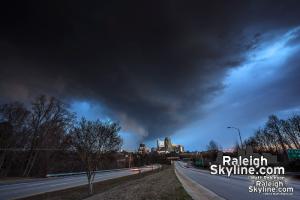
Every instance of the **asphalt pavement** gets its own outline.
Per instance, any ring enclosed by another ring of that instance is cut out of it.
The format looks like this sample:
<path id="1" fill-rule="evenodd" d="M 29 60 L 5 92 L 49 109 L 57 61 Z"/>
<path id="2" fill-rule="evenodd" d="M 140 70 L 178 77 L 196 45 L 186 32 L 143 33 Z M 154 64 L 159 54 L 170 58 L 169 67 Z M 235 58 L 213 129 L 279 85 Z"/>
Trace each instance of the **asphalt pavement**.
<path id="1" fill-rule="evenodd" d="M 20 198 L 48 192 L 60 190 L 70 188 L 87 184 L 87 178 L 85 174 L 79 174 L 81 175 L 76 175 L 60 177 L 45 178 L 43 179 L 30 180 L 22 182 L 15 183 L 1 184 L 0 187 L 0 200 L 8 200 Z M 95 177 L 94 182 L 98 182 L 110 179 L 112 179 L 139 173 L 137 169 L 125 169 L 109 171 L 105 171 L 97 173 Z M 152 166 L 146 166 L 139 168 L 143 172 L 152 170 Z M 157 164 L 154 168 L 158 168 Z"/>
<path id="2" fill-rule="evenodd" d="M 211 175 L 209 171 L 197 169 L 192 167 L 186 167 L 184 163 L 179 161 L 175 163 L 176 169 L 185 176 L 221 197 L 225 199 L 232 200 L 276 200 L 300 200 L 300 181 L 292 180 L 290 178 L 286 178 L 288 179 L 287 187 L 293 187 L 293 195 L 267 195 L 255 193 L 249 193 L 249 187 L 251 184 L 251 180 L 247 177 L 249 176 L 233 175 L 229 177 L 218 175 Z"/>

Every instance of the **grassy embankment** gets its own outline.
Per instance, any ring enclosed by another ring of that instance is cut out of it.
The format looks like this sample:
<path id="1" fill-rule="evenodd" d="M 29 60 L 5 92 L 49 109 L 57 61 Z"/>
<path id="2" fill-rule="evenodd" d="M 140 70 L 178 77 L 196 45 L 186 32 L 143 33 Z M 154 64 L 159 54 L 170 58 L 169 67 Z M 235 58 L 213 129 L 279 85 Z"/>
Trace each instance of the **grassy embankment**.
<path id="1" fill-rule="evenodd" d="M 145 200 L 149 199 L 164 200 L 185 199 L 190 200 L 191 198 L 185 191 L 178 180 L 174 172 L 173 167 L 169 166 L 164 166 L 162 170 L 158 171 L 148 172 L 140 174 L 128 176 L 96 183 L 95 182 L 94 187 L 95 195 L 89 197 L 87 191 L 87 186 L 82 186 L 64 190 L 46 193 L 22 199 L 23 200 L 38 200 L 42 199 L 49 200 L 79 200 L 83 199 L 88 198 L 88 200 L 106 200 L 104 199 L 117 200 L 121 199 L 124 200 Z"/>

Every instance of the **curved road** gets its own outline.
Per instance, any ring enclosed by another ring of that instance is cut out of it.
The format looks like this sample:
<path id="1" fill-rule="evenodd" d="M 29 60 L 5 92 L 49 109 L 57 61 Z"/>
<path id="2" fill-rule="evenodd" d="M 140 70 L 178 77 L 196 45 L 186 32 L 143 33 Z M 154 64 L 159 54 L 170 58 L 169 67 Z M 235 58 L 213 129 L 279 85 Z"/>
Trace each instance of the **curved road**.
<path id="1" fill-rule="evenodd" d="M 249 193 L 248 188 L 251 183 L 247 176 L 236 176 L 238 175 L 228 177 L 226 176 L 215 175 L 211 175 L 209 171 L 196 169 L 197 168 L 186 168 L 185 163 L 181 162 L 176 162 L 175 165 L 176 169 L 183 175 L 191 179 L 200 185 L 205 187 L 219 196 L 225 199 L 232 200 L 270 200 L 281 200 L 285 199 L 292 200 L 300 200 L 300 181 L 288 180 L 288 185 L 294 188 L 293 195 L 269 195 L 269 196 L 261 194 L 255 193 Z"/>
<path id="2" fill-rule="evenodd" d="M 32 180 L 17 183 L 3 184 L 0 185 L 0 200 L 6 200 L 16 199 L 18 198 L 30 196 L 42 193 L 54 191 L 70 188 L 87 184 L 87 178 L 85 174 L 76 175 L 61 177 Z M 127 169 L 122 169 L 120 170 L 106 171 L 100 172 L 96 174 L 94 182 L 98 182 L 106 180 L 130 175 L 139 173 L 139 170 Z M 152 166 L 141 167 L 141 172 L 144 172 L 152 170 Z M 154 168 L 158 168 L 157 164 Z"/>

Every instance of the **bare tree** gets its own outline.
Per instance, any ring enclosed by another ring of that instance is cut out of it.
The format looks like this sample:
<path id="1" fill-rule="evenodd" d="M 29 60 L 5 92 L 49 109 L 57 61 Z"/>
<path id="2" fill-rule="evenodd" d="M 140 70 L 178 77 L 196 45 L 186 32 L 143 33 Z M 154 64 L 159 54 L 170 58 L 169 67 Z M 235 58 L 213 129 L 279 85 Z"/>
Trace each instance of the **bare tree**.
<path id="1" fill-rule="evenodd" d="M 254 136 L 255 139 L 257 144 L 258 144 L 257 150 L 262 152 L 264 151 L 268 151 L 269 146 L 270 148 L 270 142 L 272 141 L 267 139 L 267 135 L 265 134 L 264 129 L 259 128 L 255 133 Z"/>
<path id="2" fill-rule="evenodd" d="M 264 127 L 257 130 L 253 136 L 246 140 L 246 143 L 249 145 L 255 146 L 255 149 L 262 152 L 272 152 L 278 154 L 283 153 L 284 157 L 282 158 L 286 159 L 287 153 L 287 149 L 300 148 L 300 115 L 295 115 L 291 117 L 286 120 L 280 119 L 275 115 L 271 115 L 268 120 Z"/>
<path id="3" fill-rule="evenodd" d="M 72 141 L 73 145 L 85 167 L 87 178 L 88 179 L 89 193 L 92 194 L 93 192 L 93 183 L 96 172 L 98 169 L 102 159 L 102 156 L 106 153 L 119 150 L 122 144 L 122 140 L 118 134 L 120 130 L 120 126 L 116 123 L 104 122 L 98 121 L 87 121 L 86 119 L 82 118 L 78 125 L 74 129 L 72 132 Z"/>
<path id="4" fill-rule="evenodd" d="M 0 169 L 3 174 L 0 175 L 5 176 L 9 171 L 10 166 L 14 158 L 13 156 L 13 150 L 17 148 L 22 147 L 26 145 L 26 139 L 28 131 L 28 126 L 27 121 L 30 112 L 20 103 L 16 102 L 15 103 L 5 104 L 0 106 L 0 163 Z M 5 161 L 6 159 L 6 170 L 2 170 Z M 9 157 L 9 159 L 5 158 Z"/>
<path id="5" fill-rule="evenodd" d="M 13 133 L 13 128 L 10 123 L 6 122 L 1 122 L 0 125 L 0 161 L 0 167 L 1 175 L 2 177 L 4 172 L 3 172 L 2 168 L 6 159 L 8 150 L 11 146 L 12 141 L 14 138 L 12 137 Z"/>
<path id="6" fill-rule="evenodd" d="M 211 140 L 207 146 L 207 150 L 210 151 L 218 151 L 219 149 L 219 145 L 213 140 Z"/>
<path id="7" fill-rule="evenodd" d="M 245 146 L 248 147 L 246 146 L 251 146 L 254 150 L 259 151 L 260 151 L 259 146 L 257 139 L 253 136 L 250 137 L 244 141 Z"/>
<path id="8" fill-rule="evenodd" d="M 274 135 L 275 139 L 276 137 L 277 142 L 280 146 L 280 150 L 283 151 L 284 154 L 287 155 L 287 146 L 288 142 L 286 140 L 282 131 L 280 121 L 277 116 L 273 115 L 271 115 L 268 120 L 266 124 L 266 128 L 265 128 L 268 133 Z"/>
<path id="9" fill-rule="evenodd" d="M 296 148 L 300 148 L 300 117 L 299 115 L 295 115 L 293 116 L 287 120 L 290 128 L 290 132 L 289 133 L 291 136 Z"/>
<path id="10" fill-rule="evenodd" d="M 32 104 L 32 108 L 29 122 L 30 130 L 31 136 L 30 134 L 29 150 L 29 154 L 23 175 L 24 176 L 29 176 L 32 169 L 40 153 L 40 149 L 47 148 L 55 148 L 56 146 L 51 143 L 51 136 L 59 134 L 63 134 L 62 132 L 71 125 L 74 118 L 74 115 L 67 110 L 67 107 L 64 103 L 53 97 L 48 97 L 44 95 L 40 95 Z"/>
<path id="11" fill-rule="evenodd" d="M 280 120 L 282 130 L 286 138 L 288 148 L 300 148 L 300 145 L 297 136 L 296 131 L 295 131 L 293 126 L 290 122 L 290 120 Z"/>

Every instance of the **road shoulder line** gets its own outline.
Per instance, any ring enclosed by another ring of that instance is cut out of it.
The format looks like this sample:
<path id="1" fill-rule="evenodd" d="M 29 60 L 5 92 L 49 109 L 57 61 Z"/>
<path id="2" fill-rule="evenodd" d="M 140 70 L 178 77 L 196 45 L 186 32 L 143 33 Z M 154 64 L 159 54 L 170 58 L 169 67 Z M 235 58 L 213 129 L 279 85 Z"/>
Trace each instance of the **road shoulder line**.
<path id="1" fill-rule="evenodd" d="M 226 200 L 209 190 L 203 186 L 197 183 L 188 177 L 184 175 L 176 169 L 176 165 L 174 168 L 175 172 L 176 175 L 179 180 L 184 188 L 191 197 L 195 200 Z"/>

